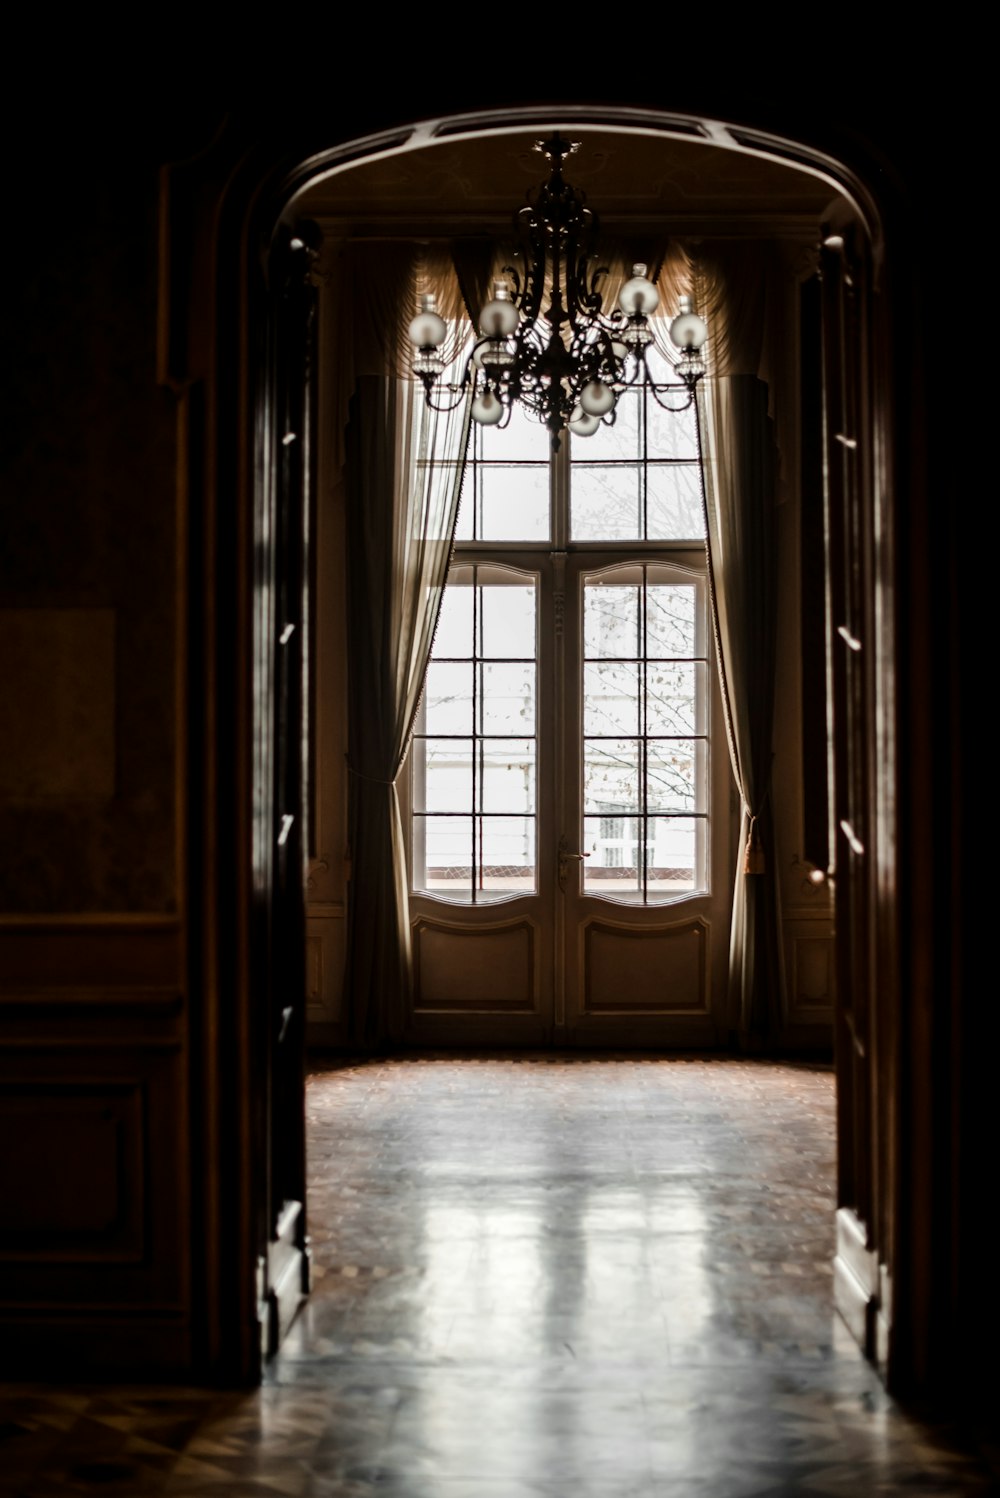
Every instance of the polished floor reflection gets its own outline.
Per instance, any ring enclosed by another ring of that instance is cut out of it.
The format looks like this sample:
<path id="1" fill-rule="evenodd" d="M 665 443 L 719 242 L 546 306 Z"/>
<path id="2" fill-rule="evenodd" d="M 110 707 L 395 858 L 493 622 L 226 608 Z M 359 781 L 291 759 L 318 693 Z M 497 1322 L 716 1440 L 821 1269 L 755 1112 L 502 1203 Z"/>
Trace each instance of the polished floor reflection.
<path id="1" fill-rule="evenodd" d="M 777 1494 L 990 1493 L 998 1490 L 984 1463 L 951 1432 L 919 1424 L 889 1399 L 831 1310 L 834 1094 L 830 1070 L 805 1064 L 690 1059 L 513 1057 L 390 1061 L 316 1068 L 307 1088 L 315 1290 L 259 1392 L 224 1395 L 188 1390 L 0 1390 L 0 1491 L 30 1498 L 94 1492 L 354 1498 L 637 1498 L 671 1494 L 735 1498 Z"/>

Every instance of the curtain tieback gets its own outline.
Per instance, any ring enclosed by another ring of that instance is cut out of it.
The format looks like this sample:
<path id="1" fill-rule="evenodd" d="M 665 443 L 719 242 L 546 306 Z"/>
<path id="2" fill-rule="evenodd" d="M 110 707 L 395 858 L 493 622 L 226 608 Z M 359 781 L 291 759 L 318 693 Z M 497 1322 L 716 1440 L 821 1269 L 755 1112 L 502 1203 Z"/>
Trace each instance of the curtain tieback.
<path id="1" fill-rule="evenodd" d="M 391 786 L 395 785 L 395 779 L 387 780 L 382 778 L 369 775 L 356 769 L 348 763 L 347 766 L 348 773 L 368 782 L 387 786 Z"/>
<path id="2" fill-rule="evenodd" d="M 750 814 L 748 833 L 745 849 L 743 872 L 747 875 L 762 875 L 765 871 L 765 854 L 760 842 L 756 814 Z"/>

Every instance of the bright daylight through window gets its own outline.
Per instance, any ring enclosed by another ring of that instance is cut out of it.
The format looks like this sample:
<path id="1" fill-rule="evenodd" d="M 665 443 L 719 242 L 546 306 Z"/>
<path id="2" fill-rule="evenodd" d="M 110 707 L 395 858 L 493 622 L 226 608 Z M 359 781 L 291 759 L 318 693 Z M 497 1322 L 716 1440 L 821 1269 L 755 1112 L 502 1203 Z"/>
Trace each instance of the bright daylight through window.
<path id="1" fill-rule="evenodd" d="M 540 836 L 569 837 L 580 851 L 584 893 L 633 904 L 652 904 L 708 892 L 709 634 L 700 462 L 695 411 L 665 413 L 646 389 L 640 385 L 620 395 L 614 421 L 586 439 L 568 436 L 554 453 L 546 429 L 515 406 L 508 427 L 473 427 L 456 546 L 411 752 L 413 886 L 421 892 L 463 903 L 493 902 L 538 891 Z M 649 351 L 654 378 L 669 379 L 671 366 Z M 559 670 L 564 641 L 572 671 Z"/>

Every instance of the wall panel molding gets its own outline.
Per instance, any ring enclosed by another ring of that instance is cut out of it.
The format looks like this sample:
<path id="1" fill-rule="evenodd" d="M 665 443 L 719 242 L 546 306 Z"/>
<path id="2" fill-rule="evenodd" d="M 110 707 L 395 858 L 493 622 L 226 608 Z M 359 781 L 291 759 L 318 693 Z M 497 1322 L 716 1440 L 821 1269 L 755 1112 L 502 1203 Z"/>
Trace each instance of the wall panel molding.
<path id="1" fill-rule="evenodd" d="M 786 1024 L 791 1027 L 812 1026 L 830 1033 L 833 1020 L 835 993 L 835 946 L 831 919 L 826 915 L 792 913 L 783 920 L 786 1007 Z"/>
<path id="2" fill-rule="evenodd" d="M 346 907 L 336 902 L 308 904 L 306 927 L 306 1019 L 309 1026 L 339 1024 L 343 1017 L 343 990 L 346 943 Z"/>
<path id="3" fill-rule="evenodd" d="M 142 1080 L 136 1077 L 113 1083 L 106 1080 L 46 1083 L 40 1080 L 18 1084 L 0 1080 L 0 1134 L 18 1140 L 18 1149 L 0 1153 L 0 1261 L 54 1262 L 141 1263 L 148 1250 L 144 1204 L 147 1101 Z"/>
<path id="4" fill-rule="evenodd" d="M 184 930 L 178 916 L 128 918 L 118 915 L 65 917 L 8 917 L 0 920 L 0 993 L 12 990 L 112 988 L 155 988 L 167 985 L 179 989 L 184 986 Z"/>
<path id="5" fill-rule="evenodd" d="M 157 1034 L 143 1038 L 141 1014 L 130 1044 L 97 1045 L 98 1034 L 87 1047 L 50 1045 L 44 1032 L 4 1051 L 0 1063 L 0 1129 L 20 1140 L 19 1151 L 7 1151 L 0 1161 L 0 1258 L 3 1262 L 0 1320 L 30 1304 L 49 1304 L 65 1315 L 92 1315 L 94 1306 L 114 1303 L 144 1311 L 147 1305 L 167 1306 L 186 1314 L 190 1304 L 190 1185 L 187 1063 L 175 1019 L 163 1022 L 176 1029 L 167 1046 Z"/>

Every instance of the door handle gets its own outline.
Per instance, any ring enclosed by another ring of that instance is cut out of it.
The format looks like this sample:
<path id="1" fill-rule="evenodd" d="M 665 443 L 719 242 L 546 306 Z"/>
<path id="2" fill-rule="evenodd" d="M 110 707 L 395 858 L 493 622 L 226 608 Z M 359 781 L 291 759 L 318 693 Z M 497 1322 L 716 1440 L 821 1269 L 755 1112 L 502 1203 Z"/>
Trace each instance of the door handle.
<path id="1" fill-rule="evenodd" d="M 567 845 L 567 839 L 564 834 L 560 840 L 558 855 L 558 877 L 560 889 L 565 891 L 568 874 L 568 865 L 570 861 L 581 861 L 591 856 L 589 852 L 571 851 Z"/>
<path id="2" fill-rule="evenodd" d="M 293 1016 L 293 1006 L 288 1006 L 282 1009 L 281 1019 L 281 1023 L 278 1035 L 278 1044 L 281 1044 L 285 1038 L 289 1024 Z"/>

